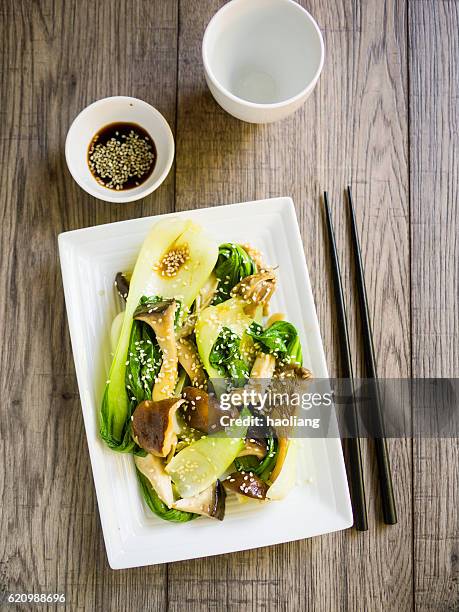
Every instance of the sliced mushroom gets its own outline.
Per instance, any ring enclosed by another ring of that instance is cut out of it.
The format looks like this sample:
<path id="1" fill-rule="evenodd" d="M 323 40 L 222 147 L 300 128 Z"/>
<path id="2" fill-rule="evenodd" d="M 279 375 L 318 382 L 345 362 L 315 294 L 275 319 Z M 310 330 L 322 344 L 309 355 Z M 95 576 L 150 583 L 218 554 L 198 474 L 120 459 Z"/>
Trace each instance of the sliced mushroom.
<path id="1" fill-rule="evenodd" d="M 276 364 L 276 360 L 274 355 L 266 353 L 260 352 L 257 356 L 252 367 L 250 375 L 250 379 L 271 379 L 274 373 Z"/>
<path id="2" fill-rule="evenodd" d="M 145 457 L 135 456 L 134 458 L 137 469 L 147 478 L 160 499 L 170 508 L 171 508 L 174 502 L 174 497 L 171 477 L 165 472 L 163 462 L 160 458 L 148 453 Z"/>
<path id="3" fill-rule="evenodd" d="M 276 368 L 275 372 L 275 376 L 280 379 L 289 379 L 293 378 L 305 380 L 312 378 L 312 373 L 309 369 L 293 364 L 279 364 Z"/>
<path id="4" fill-rule="evenodd" d="M 126 301 L 128 296 L 130 284 L 128 280 L 124 274 L 118 271 L 115 278 L 115 286 L 121 298 Z"/>
<path id="5" fill-rule="evenodd" d="M 184 399 L 184 408 L 182 410 L 185 422 L 194 429 L 207 433 L 208 431 L 209 395 L 205 392 L 195 387 L 188 387 L 190 386 L 184 388 L 182 395 Z"/>
<path id="6" fill-rule="evenodd" d="M 196 307 L 197 313 L 201 311 L 211 304 L 217 289 L 219 280 L 213 272 L 204 285 L 201 289 L 197 297 L 196 302 Z"/>
<path id="7" fill-rule="evenodd" d="M 250 438 L 245 440 L 244 447 L 238 455 L 238 457 L 249 456 L 254 456 L 260 459 L 264 459 L 267 453 L 267 445 L 260 440 L 254 438 Z"/>
<path id="8" fill-rule="evenodd" d="M 171 449 L 177 442 L 178 425 L 175 417 L 177 410 L 184 400 L 177 398 L 171 398 L 158 401 L 148 400 L 144 401 L 137 406 L 132 417 L 132 426 L 134 438 L 138 445 L 148 452 L 153 454 L 158 457 L 165 457 L 170 453 Z"/>
<path id="9" fill-rule="evenodd" d="M 269 486 L 260 478 L 252 472 L 238 471 L 231 474 L 222 482 L 227 492 L 231 492 L 249 497 L 254 499 L 263 500 L 265 499 Z"/>
<path id="10" fill-rule="evenodd" d="M 228 411 L 222 410 L 219 402 L 215 395 L 209 394 L 204 390 L 189 386 L 184 388 L 182 393 L 185 403 L 183 410 L 184 420 L 191 427 L 204 433 L 208 433 L 210 428 L 213 432 L 221 429 L 219 422 L 220 416 L 228 415 Z"/>
<path id="11" fill-rule="evenodd" d="M 275 369 L 276 361 L 273 355 L 260 352 L 257 356 L 252 367 L 249 380 L 245 387 L 233 389 L 230 393 L 231 402 L 239 406 L 243 405 L 244 398 L 250 393 L 251 397 L 261 397 L 266 392 Z"/>
<path id="12" fill-rule="evenodd" d="M 277 454 L 276 463 L 272 472 L 269 478 L 270 482 L 274 483 L 281 471 L 284 464 L 286 458 L 289 445 L 289 440 L 285 438 L 278 438 L 278 447 Z"/>
<path id="13" fill-rule="evenodd" d="M 240 296 L 247 303 L 244 309 L 245 313 L 250 316 L 255 316 L 258 306 L 263 306 L 263 313 L 265 314 L 267 308 L 270 300 L 275 290 L 277 283 L 277 278 L 273 270 L 269 269 L 258 273 L 245 278 L 236 285 L 232 291 L 232 296 Z"/>
<path id="14" fill-rule="evenodd" d="M 184 338 L 186 338 L 191 335 L 194 331 L 195 326 L 197 319 L 197 313 L 193 312 L 187 316 L 183 324 L 176 332 L 176 336 L 177 340 Z"/>
<path id="15" fill-rule="evenodd" d="M 173 506 L 175 509 L 210 517 L 222 521 L 225 514 L 225 505 L 226 493 L 224 488 L 218 479 L 214 484 L 209 487 L 196 496 L 189 498 L 183 498 L 175 502 Z"/>
<path id="16" fill-rule="evenodd" d="M 257 356 L 251 369 L 249 385 L 253 389 L 260 395 L 264 394 L 269 386 L 270 382 L 275 370 L 276 362 L 274 355 L 261 352 Z"/>
<path id="17" fill-rule="evenodd" d="M 266 270 L 269 267 L 265 265 L 263 258 L 263 254 L 257 249 L 248 244 L 243 244 L 242 247 L 255 263 L 259 272 Z"/>
<path id="18" fill-rule="evenodd" d="M 177 342 L 177 348 L 178 360 L 188 375 L 190 379 L 192 386 L 200 388 L 204 388 L 206 384 L 206 378 L 204 370 L 195 345 L 189 339 L 181 338 Z"/>
<path id="19" fill-rule="evenodd" d="M 164 300 L 151 306 L 146 306 L 145 309 L 137 309 L 134 315 L 135 319 L 143 321 L 151 326 L 155 333 L 160 348 L 162 352 L 162 364 L 153 388 L 152 399 L 155 401 L 173 397 L 176 385 L 178 372 L 178 359 L 176 341 L 174 327 L 175 319 L 175 315 L 177 304 L 175 300 Z"/>
<path id="20" fill-rule="evenodd" d="M 195 301 L 195 311 L 189 314 L 181 328 L 176 333 L 177 338 L 185 338 L 193 333 L 197 318 L 199 313 L 211 303 L 217 289 L 218 283 L 218 279 L 213 272 L 209 277 L 205 284 L 201 289 Z"/>

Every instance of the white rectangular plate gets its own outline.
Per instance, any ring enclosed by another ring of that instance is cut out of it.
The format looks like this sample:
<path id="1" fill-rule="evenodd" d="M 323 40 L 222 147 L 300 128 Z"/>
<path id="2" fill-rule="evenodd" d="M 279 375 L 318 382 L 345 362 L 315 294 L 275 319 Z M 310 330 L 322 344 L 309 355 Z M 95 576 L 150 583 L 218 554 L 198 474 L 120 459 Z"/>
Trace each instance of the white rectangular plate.
<path id="1" fill-rule="evenodd" d="M 68 318 L 77 377 L 100 514 L 109 563 L 115 569 L 169 562 L 248 549 L 301 539 L 347 528 L 353 521 L 340 440 L 336 438 L 305 440 L 299 454 L 299 484 L 283 501 L 273 502 L 254 508 L 252 504 L 228 503 L 224 522 L 201 518 L 185 524 L 168 523 L 151 514 L 144 504 L 137 484 L 132 457 L 111 451 L 102 442 L 98 433 L 98 413 L 111 359 L 109 337 L 111 322 L 121 307 L 113 285 L 116 272 L 132 269 L 141 245 L 150 228 L 160 216 L 137 219 L 63 233 L 59 237 L 59 248 Z M 250 244 L 260 249 L 269 264 L 278 266 L 279 284 L 273 299 L 272 311 L 282 311 L 297 326 L 302 340 L 305 365 L 319 378 L 328 377 L 321 337 L 298 225 L 292 200 L 287 197 L 165 215 L 189 217 L 211 231 L 219 243 L 231 241 Z"/>

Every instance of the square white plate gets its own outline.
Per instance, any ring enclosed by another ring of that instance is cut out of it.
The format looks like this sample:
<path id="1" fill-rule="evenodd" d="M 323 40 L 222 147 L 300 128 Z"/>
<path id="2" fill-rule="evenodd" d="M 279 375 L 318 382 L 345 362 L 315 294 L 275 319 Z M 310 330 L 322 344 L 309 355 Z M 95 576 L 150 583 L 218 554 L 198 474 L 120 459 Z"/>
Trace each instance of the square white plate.
<path id="1" fill-rule="evenodd" d="M 98 434 L 98 413 L 110 362 L 109 334 L 111 322 L 121 307 L 114 288 L 115 272 L 132 269 L 141 245 L 157 216 L 137 219 L 67 232 L 59 235 L 59 248 L 69 326 L 84 419 L 101 520 L 109 563 L 115 569 L 169 562 L 248 549 L 301 539 L 347 528 L 353 524 L 352 514 L 340 440 L 336 438 L 304 440 L 299 455 L 299 485 L 283 500 L 254 508 L 251 504 L 228 503 L 224 522 L 201 518 L 185 524 L 168 523 L 154 516 L 143 503 L 136 479 L 132 456 L 113 452 L 104 445 Z M 219 243 L 231 241 L 252 244 L 263 252 L 268 263 L 279 267 L 279 284 L 273 299 L 272 311 L 283 311 L 298 328 L 302 340 L 305 365 L 319 378 L 328 377 L 321 337 L 299 229 L 292 200 L 287 197 L 165 215 L 189 217 L 213 232 Z"/>

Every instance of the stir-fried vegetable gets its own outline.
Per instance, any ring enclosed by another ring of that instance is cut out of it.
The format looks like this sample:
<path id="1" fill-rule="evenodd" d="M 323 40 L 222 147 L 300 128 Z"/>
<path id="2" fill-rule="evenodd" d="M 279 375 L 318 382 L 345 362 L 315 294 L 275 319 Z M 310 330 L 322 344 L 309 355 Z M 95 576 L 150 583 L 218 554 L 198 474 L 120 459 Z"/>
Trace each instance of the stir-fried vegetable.
<path id="1" fill-rule="evenodd" d="M 262 351 L 268 353 L 272 354 L 278 359 L 286 363 L 301 365 L 303 361 L 301 343 L 296 329 L 294 325 L 286 321 L 276 321 L 269 327 L 263 330 L 263 327 L 257 323 L 253 323 L 247 333 L 259 344 Z"/>
<path id="2" fill-rule="evenodd" d="M 228 478 L 223 481 L 223 485 L 227 491 L 235 493 L 240 496 L 243 496 L 258 500 L 264 500 L 269 489 L 268 484 L 251 471 L 247 472 L 243 471 L 238 471 L 230 474 Z"/>
<path id="3" fill-rule="evenodd" d="M 131 331 L 128 353 L 128 361 L 125 380 L 133 407 L 143 401 L 151 398 L 152 390 L 155 378 L 161 366 L 161 353 L 154 334 L 149 326 L 140 321 L 134 321 Z"/>
<path id="4" fill-rule="evenodd" d="M 110 344 L 112 353 L 114 353 L 116 349 L 120 335 L 123 323 L 124 317 L 124 311 L 120 311 L 115 317 L 112 322 L 110 333 Z"/>
<path id="5" fill-rule="evenodd" d="M 152 512 L 161 518 L 168 521 L 175 522 L 186 522 L 194 519 L 198 517 L 198 515 L 193 513 L 183 511 L 168 507 L 159 497 L 155 490 L 147 478 L 137 469 L 137 475 L 139 482 L 141 491 L 145 501 Z"/>
<path id="6" fill-rule="evenodd" d="M 171 477 L 176 487 L 178 494 L 182 497 L 192 497 L 200 493 L 221 477 L 237 456 L 244 444 L 243 437 L 228 437 L 221 435 L 210 435 L 200 439 L 181 450 L 170 462 L 166 467 L 166 471 Z"/>
<path id="7" fill-rule="evenodd" d="M 223 377 L 244 381 L 248 378 L 249 372 L 247 364 L 242 358 L 240 348 L 241 338 L 227 327 L 223 327 L 209 354 L 209 362 Z"/>
<path id="8" fill-rule="evenodd" d="M 260 476 L 262 480 L 267 481 L 276 463 L 276 459 L 278 444 L 277 437 L 276 439 L 271 433 L 267 440 L 267 452 L 265 457 L 261 461 L 253 455 L 249 455 L 236 458 L 234 462 L 235 466 L 238 471 L 250 471 Z"/>
<path id="9" fill-rule="evenodd" d="M 251 438 L 245 426 L 222 429 L 214 424 L 223 407 L 218 398 L 231 379 L 231 385 L 263 391 L 264 387 L 256 382 L 270 380 L 275 371 L 291 369 L 296 377 L 302 363 L 302 351 L 297 331 L 291 323 L 277 320 L 264 329 L 262 323 L 277 283 L 275 269 L 264 265 L 261 254 L 247 246 L 227 242 L 219 247 L 192 221 L 172 217 L 155 225 L 144 242 L 132 274 L 117 273 L 115 284 L 127 307 L 113 321 L 110 336 L 114 355 L 102 403 L 100 429 L 102 438 L 113 450 L 133 453 L 139 485 L 146 503 L 155 514 L 167 521 L 187 522 L 201 515 L 222 521 L 225 511 L 225 490 L 261 501 L 280 498 L 294 485 L 296 445 L 286 439 L 277 439 L 269 427 L 263 434 L 263 439 Z M 243 408 L 242 412 L 225 412 L 225 416 L 249 416 L 249 409 Z M 234 399 L 239 391 L 233 388 L 230 395 Z M 208 384 L 215 392 L 207 392 Z"/>
<path id="10" fill-rule="evenodd" d="M 139 305 L 134 314 L 134 319 L 142 321 L 151 327 L 155 335 L 162 357 L 161 367 L 159 371 L 153 388 L 152 399 L 156 401 L 163 399 L 167 399 L 173 396 L 177 384 L 178 368 L 178 358 L 175 333 L 175 322 L 177 318 L 178 304 L 177 300 L 173 299 L 161 299 L 159 300 L 153 300 L 149 303 Z"/>
<path id="11" fill-rule="evenodd" d="M 214 272 L 219 281 L 217 292 L 213 301 L 214 306 L 230 298 L 231 290 L 245 277 L 255 274 L 257 270 L 255 262 L 242 246 L 232 243 L 220 244 L 218 257 Z"/>
<path id="12" fill-rule="evenodd" d="M 123 451 L 132 450 L 129 430 L 130 402 L 125 383 L 128 352 L 134 313 L 142 296 L 161 296 L 165 298 L 175 298 L 181 302 L 184 308 L 189 309 L 213 269 L 218 256 L 217 246 L 200 227 L 191 221 L 173 217 L 160 222 L 155 225 L 144 242 L 137 260 L 130 283 L 124 319 L 102 402 L 100 431 L 103 439 L 114 450 Z"/>
<path id="13" fill-rule="evenodd" d="M 224 519 L 225 511 L 225 507 L 226 491 L 221 483 L 218 479 L 215 483 L 194 497 L 183 498 L 177 501 L 173 506 L 175 509 L 188 512 L 194 513 L 216 519 L 220 521 Z"/>
<path id="14" fill-rule="evenodd" d="M 199 354 L 205 369 L 211 379 L 217 379 L 223 376 L 220 370 L 216 366 L 215 360 L 211 363 L 210 356 L 223 329 L 227 328 L 240 339 L 239 350 L 243 360 L 247 362 L 247 366 L 251 367 L 254 355 L 250 355 L 253 344 L 253 340 L 245 332 L 253 322 L 254 318 L 244 312 L 245 301 L 239 297 L 234 297 L 216 306 L 210 306 L 202 311 L 199 315 L 195 327 L 196 341 Z M 261 320 L 262 314 L 262 306 L 260 306 L 256 314 L 256 320 Z"/>

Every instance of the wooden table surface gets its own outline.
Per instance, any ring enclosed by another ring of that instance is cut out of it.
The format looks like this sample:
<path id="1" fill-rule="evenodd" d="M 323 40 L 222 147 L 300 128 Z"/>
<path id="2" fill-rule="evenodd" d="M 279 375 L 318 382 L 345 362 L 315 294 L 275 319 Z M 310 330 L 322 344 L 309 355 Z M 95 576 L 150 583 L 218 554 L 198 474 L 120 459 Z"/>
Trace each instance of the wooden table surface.
<path id="1" fill-rule="evenodd" d="M 459 3 L 453 0 L 303 0 L 325 33 L 326 63 L 318 87 L 303 109 L 283 122 L 266 126 L 247 125 L 230 117 L 213 101 L 205 85 L 200 55 L 204 27 L 223 0 L 3 0 L 1 4 L 1 197 L 0 323 L 3 341 L 1 355 L 0 593 L 65 593 L 68 610 L 301 610 L 459 610 L 459 445 L 457 440 L 390 440 L 399 522 L 395 527 L 382 526 L 372 445 L 363 444 L 369 506 L 369 532 L 360 534 L 352 530 L 300 542 L 217 557 L 124 571 L 112 571 L 107 564 L 97 508 L 69 339 L 57 250 L 57 233 L 66 230 L 154 214 L 281 195 L 292 195 L 297 209 L 330 371 L 335 375 L 337 356 L 330 276 L 319 197 L 324 188 L 330 192 L 344 271 L 356 372 L 362 372 L 342 189 L 349 182 L 353 185 L 374 328 L 379 374 L 388 377 L 459 376 L 458 270 L 459 128 Z M 176 162 L 163 186 L 145 200 L 125 206 L 99 202 L 79 189 L 67 172 L 63 146 L 70 122 L 85 105 L 99 98 L 119 94 L 137 96 L 155 105 L 168 119 L 176 139 Z"/>

